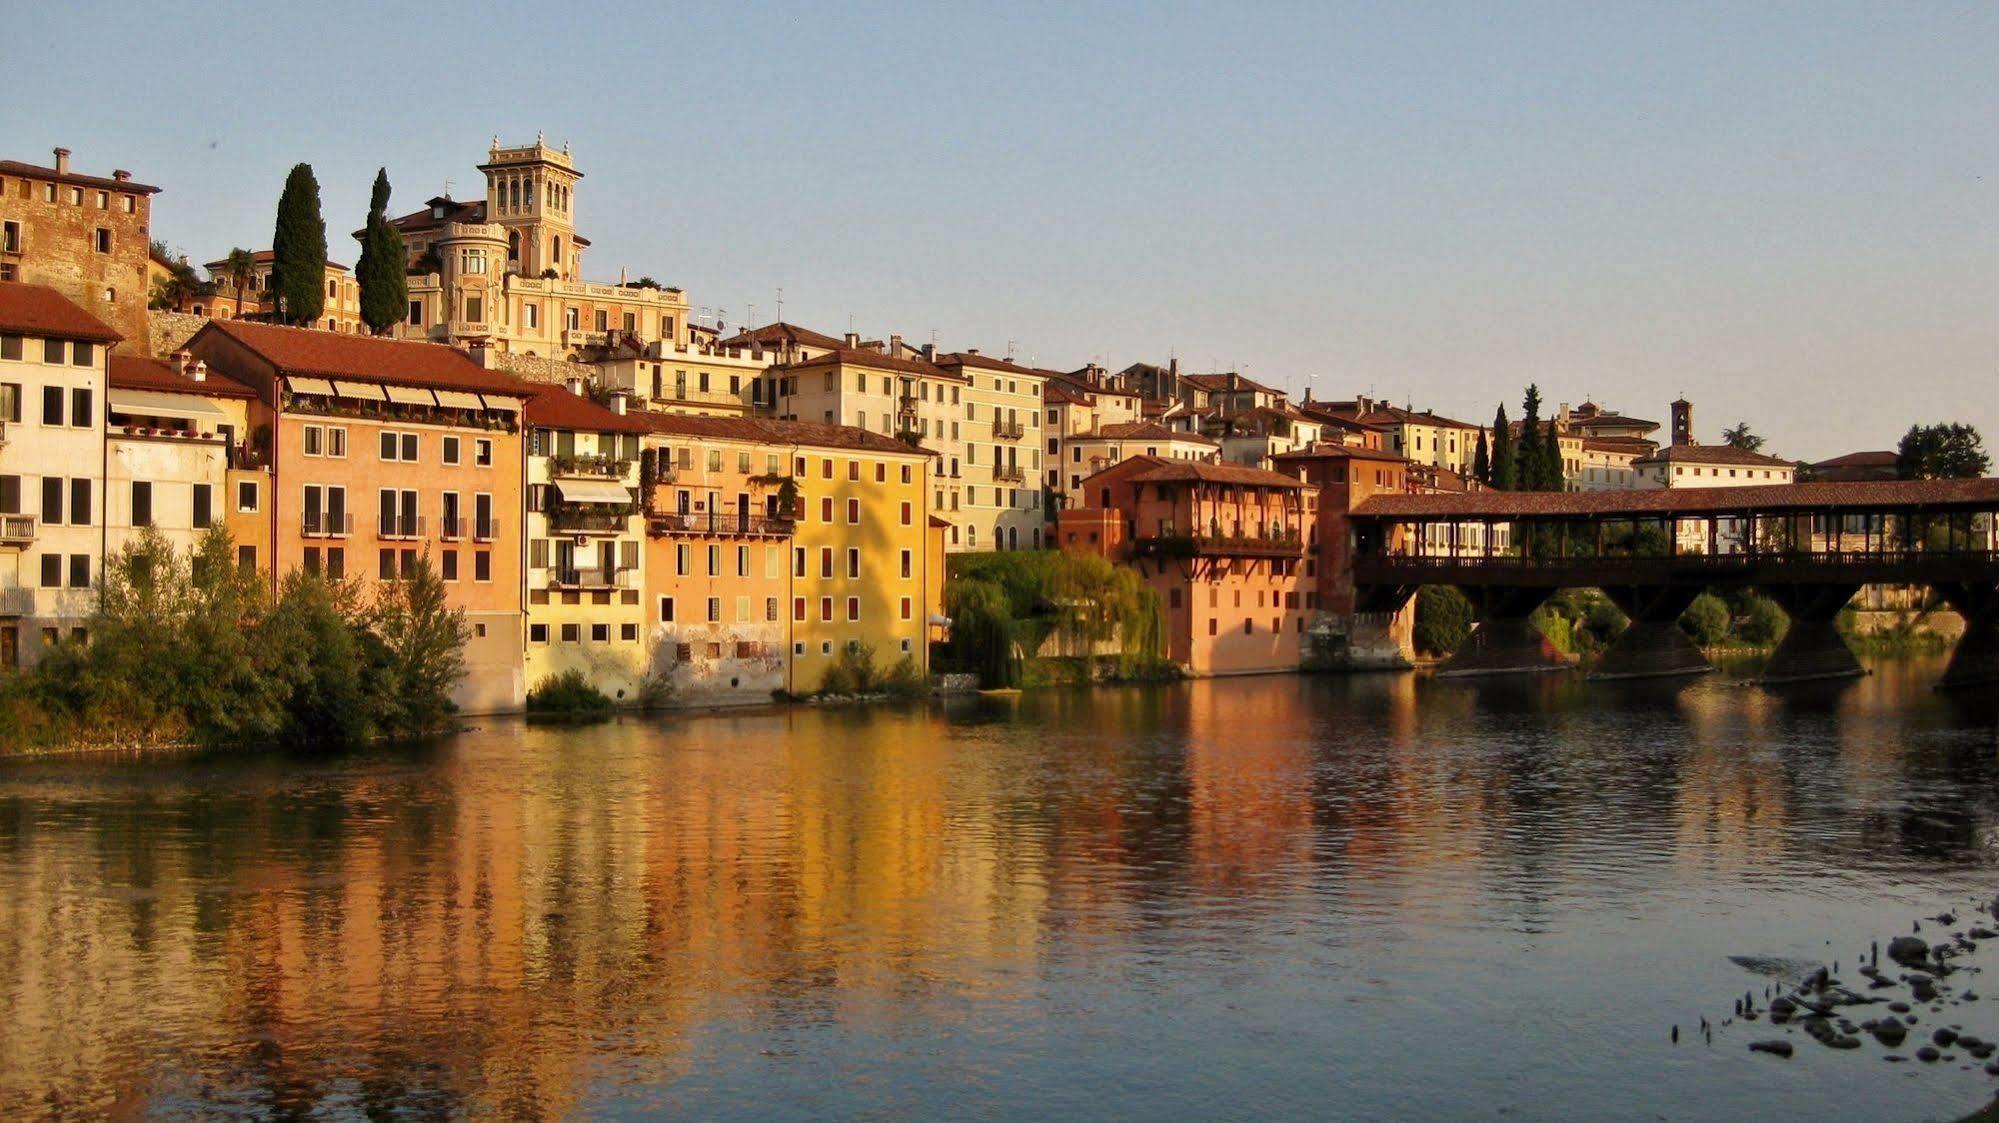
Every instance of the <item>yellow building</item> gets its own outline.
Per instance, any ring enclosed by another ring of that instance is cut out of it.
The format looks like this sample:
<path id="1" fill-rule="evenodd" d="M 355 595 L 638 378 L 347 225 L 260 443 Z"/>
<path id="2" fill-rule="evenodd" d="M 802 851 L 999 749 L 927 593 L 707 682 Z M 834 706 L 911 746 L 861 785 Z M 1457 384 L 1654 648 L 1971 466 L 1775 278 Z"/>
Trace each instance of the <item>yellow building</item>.
<path id="1" fill-rule="evenodd" d="M 586 398 L 580 379 L 569 386 L 538 385 L 526 405 L 525 598 L 527 618 L 526 679 L 530 687 L 571 670 L 582 671 L 600 692 L 622 702 L 637 702 L 648 663 L 643 632 L 643 526 L 639 498 L 639 457 L 644 424 L 618 406 L 608 409 Z M 463 516 L 446 511 L 446 520 Z"/>
<path id="2" fill-rule="evenodd" d="M 624 391 L 654 411 L 714 416 L 747 416 L 755 409 L 760 376 L 768 365 L 762 353 L 741 347 L 696 343 L 672 345 L 662 341 L 652 344 L 636 356 L 610 358 L 594 364 L 598 386 Z"/>
<path id="3" fill-rule="evenodd" d="M 275 256 L 272 250 L 259 250 L 252 254 L 252 267 L 241 279 L 244 283 L 239 295 L 237 277 L 233 275 L 225 258 L 205 264 L 215 291 L 212 295 L 192 301 L 188 309 L 195 314 L 224 319 L 271 314 L 274 310 L 270 292 Z M 324 302 L 321 315 L 311 326 L 324 330 L 351 333 L 368 332 L 360 313 L 359 284 L 347 265 L 329 260 L 324 269 Z"/>
<path id="4" fill-rule="evenodd" d="M 238 514 L 260 514 L 263 499 L 261 459 L 251 450 L 249 412 L 255 391 L 216 373 L 184 351 L 164 360 L 122 355 L 111 356 L 107 376 L 104 518 L 106 556 L 125 547 L 144 527 L 156 528 L 176 551 L 190 553 L 211 526 L 226 526 L 236 540 L 238 562 L 250 570 L 257 569 L 259 537 L 239 533 Z"/>

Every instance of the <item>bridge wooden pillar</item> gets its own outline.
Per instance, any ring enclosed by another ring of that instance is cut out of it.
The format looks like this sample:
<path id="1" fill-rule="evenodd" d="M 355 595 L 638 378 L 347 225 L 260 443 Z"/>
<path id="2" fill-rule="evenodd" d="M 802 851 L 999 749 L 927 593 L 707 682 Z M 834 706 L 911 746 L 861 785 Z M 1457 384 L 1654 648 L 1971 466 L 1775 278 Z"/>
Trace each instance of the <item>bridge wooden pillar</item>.
<path id="1" fill-rule="evenodd" d="M 1588 676 L 1591 681 L 1676 676 L 1706 673 L 1715 670 L 1698 647 L 1677 624 L 1681 616 L 1702 590 L 1694 586 L 1631 587 L 1610 585 L 1602 590 L 1630 619 L 1629 625 L 1607 648 Z"/>
<path id="2" fill-rule="evenodd" d="M 1936 590 L 1964 619 L 1965 628 L 1937 685 L 1937 689 L 1953 689 L 1999 683 L 1999 587 L 1987 582 L 1937 583 Z"/>
<path id="3" fill-rule="evenodd" d="M 1760 590 L 1781 606 L 1790 618 L 1790 626 L 1760 678 L 1763 683 L 1772 684 L 1861 676 L 1866 673 L 1837 629 L 1835 621 L 1838 613 L 1860 588 L 1857 583 L 1802 583 L 1773 584 Z"/>
<path id="4" fill-rule="evenodd" d="M 1544 638 L 1528 617 L 1553 594 L 1554 589 L 1493 586 L 1467 586 L 1461 590 L 1479 611 L 1479 624 L 1459 650 L 1439 666 L 1439 677 L 1535 673 L 1569 669 L 1569 661 Z"/>

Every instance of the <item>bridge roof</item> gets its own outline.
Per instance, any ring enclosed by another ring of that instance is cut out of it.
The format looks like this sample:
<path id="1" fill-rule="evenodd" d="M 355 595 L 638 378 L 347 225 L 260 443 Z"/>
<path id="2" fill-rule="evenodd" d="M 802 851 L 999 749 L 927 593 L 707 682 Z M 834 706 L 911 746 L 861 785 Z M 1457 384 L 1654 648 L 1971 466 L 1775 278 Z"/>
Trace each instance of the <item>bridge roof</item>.
<path id="1" fill-rule="evenodd" d="M 1597 517 L 1735 515 L 1759 512 L 1838 509 L 1852 512 L 1945 507 L 1999 509 L 1999 478 L 1974 479 L 1820 482 L 1713 488 L 1677 488 L 1583 492 L 1511 492 L 1493 491 L 1441 494 L 1382 494 L 1365 499 L 1352 510 L 1353 518 L 1390 520 L 1443 519 L 1588 518 Z"/>

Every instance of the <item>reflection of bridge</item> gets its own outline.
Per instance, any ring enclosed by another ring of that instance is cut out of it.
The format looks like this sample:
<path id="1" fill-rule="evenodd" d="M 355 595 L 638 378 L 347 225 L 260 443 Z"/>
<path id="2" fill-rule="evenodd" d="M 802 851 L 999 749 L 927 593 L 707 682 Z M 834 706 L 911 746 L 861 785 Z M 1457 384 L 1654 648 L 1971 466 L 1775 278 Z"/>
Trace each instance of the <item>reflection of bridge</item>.
<path id="1" fill-rule="evenodd" d="M 1600 587 L 1632 621 L 1597 664 L 1594 678 L 1682 674 L 1711 669 L 1676 623 L 1695 596 L 1712 587 L 1754 587 L 1784 608 L 1792 623 L 1764 675 L 1767 682 L 1857 675 L 1861 668 L 1835 627 L 1836 616 L 1863 584 L 1927 585 L 1964 616 L 1966 629 L 1942 681 L 1946 687 L 1999 680 L 1999 479 L 1833 483 L 1608 492 L 1381 495 L 1364 500 L 1352 512 L 1356 606 L 1361 611 L 1399 610 L 1421 585 L 1452 585 L 1465 592 L 1480 612 L 1481 625 L 1469 644 L 1443 667 L 1445 673 L 1496 673 L 1559 666 L 1526 617 L 1561 587 Z"/>

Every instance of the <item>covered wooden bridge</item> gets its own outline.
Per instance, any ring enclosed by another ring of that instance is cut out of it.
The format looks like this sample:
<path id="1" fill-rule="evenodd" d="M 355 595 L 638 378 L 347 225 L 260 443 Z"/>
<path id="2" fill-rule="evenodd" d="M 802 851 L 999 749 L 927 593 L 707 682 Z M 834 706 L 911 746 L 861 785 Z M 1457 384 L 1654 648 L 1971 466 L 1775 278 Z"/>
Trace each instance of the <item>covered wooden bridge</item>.
<path id="1" fill-rule="evenodd" d="M 1965 618 L 1966 629 L 1940 685 L 1955 686 L 1999 680 L 1999 479 L 1817 483 L 1720 488 L 1551 493 L 1507 492 L 1374 496 L 1357 505 L 1351 515 L 1356 607 L 1363 612 L 1400 609 L 1421 585 L 1450 585 L 1462 590 L 1479 610 L 1482 623 L 1472 642 L 1444 666 L 1443 673 L 1489 673 L 1543 669 L 1553 662 L 1526 617 L 1557 589 L 1599 587 L 1632 621 L 1596 666 L 1595 678 L 1685 674 L 1712 668 L 1675 622 L 1697 595 L 1708 589 L 1752 586 L 1784 607 L 1792 623 L 1765 673 L 1766 682 L 1857 675 L 1862 669 L 1834 625 L 1836 614 L 1867 584 L 1920 585 L 1932 588 Z"/>

